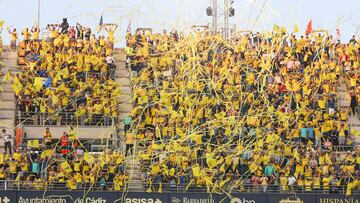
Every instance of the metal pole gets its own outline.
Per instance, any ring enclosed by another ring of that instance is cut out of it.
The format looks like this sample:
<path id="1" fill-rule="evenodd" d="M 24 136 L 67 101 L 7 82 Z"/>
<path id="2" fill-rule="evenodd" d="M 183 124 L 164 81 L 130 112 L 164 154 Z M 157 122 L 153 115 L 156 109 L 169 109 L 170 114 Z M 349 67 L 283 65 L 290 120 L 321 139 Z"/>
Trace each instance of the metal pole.
<path id="1" fill-rule="evenodd" d="M 40 0 L 38 0 L 38 17 L 37 21 L 39 21 L 37 23 L 40 30 Z"/>
<path id="2" fill-rule="evenodd" d="M 217 4 L 217 0 L 212 0 L 212 8 L 213 12 L 212 19 L 212 30 L 213 34 L 215 34 L 217 29 L 217 9 L 218 11 Z"/>
<path id="3" fill-rule="evenodd" d="M 229 36 L 229 0 L 224 0 L 224 36 L 227 40 Z"/>

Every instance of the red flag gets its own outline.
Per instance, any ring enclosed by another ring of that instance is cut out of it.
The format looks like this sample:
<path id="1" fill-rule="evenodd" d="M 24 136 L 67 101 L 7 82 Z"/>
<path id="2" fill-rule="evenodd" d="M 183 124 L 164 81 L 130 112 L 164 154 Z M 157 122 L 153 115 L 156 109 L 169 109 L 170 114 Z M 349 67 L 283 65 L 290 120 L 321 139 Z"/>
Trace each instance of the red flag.
<path id="1" fill-rule="evenodd" d="M 336 35 L 337 39 L 340 39 L 340 30 L 338 25 L 336 28 Z"/>
<path id="2" fill-rule="evenodd" d="M 306 30 L 306 33 L 304 34 L 309 35 L 312 31 L 312 21 L 311 19 L 308 23 Z"/>

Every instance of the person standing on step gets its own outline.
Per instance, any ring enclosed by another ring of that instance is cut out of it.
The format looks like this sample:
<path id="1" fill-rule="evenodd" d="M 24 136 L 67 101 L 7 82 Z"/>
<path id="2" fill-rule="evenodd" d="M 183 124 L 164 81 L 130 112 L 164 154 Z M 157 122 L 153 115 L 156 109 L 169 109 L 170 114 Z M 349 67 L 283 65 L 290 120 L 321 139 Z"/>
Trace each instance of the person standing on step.
<path id="1" fill-rule="evenodd" d="M 44 141 L 45 147 L 46 149 L 50 149 L 51 147 L 52 139 L 52 135 L 48 127 L 47 127 L 44 133 Z"/>
<path id="2" fill-rule="evenodd" d="M 11 142 L 12 136 L 8 131 L 7 133 L 6 129 L 3 129 L 2 132 L 3 133 L 1 137 L 2 137 L 4 141 L 5 152 L 6 154 L 8 150 L 10 155 L 12 154 L 11 146 Z"/>
<path id="3" fill-rule="evenodd" d="M 350 92 L 351 99 L 350 104 L 350 106 L 352 110 L 352 114 L 355 115 L 356 111 L 356 108 L 358 104 L 357 103 L 357 98 L 356 93 L 354 89 L 353 88 Z"/>
<path id="4" fill-rule="evenodd" d="M 124 122 L 124 128 L 125 136 L 127 133 L 127 131 L 129 131 L 131 125 L 132 119 L 130 115 L 127 115 L 124 119 L 123 124 Z"/>
<path id="5" fill-rule="evenodd" d="M 126 147 L 125 156 L 132 155 L 133 153 L 134 144 L 135 140 L 134 134 L 131 131 L 125 135 L 125 141 Z"/>
<path id="6" fill-rule="evenodd" d="M 9 28 L 7 28 L 8 32 L 9 33 L 11 37 L 10 46 L 11 49 L 15 50 L 17 45 L 16 41 L 17 41 L 18 36 L 16 30 L 16 28 L 13 28 L 12 30 Z"/>

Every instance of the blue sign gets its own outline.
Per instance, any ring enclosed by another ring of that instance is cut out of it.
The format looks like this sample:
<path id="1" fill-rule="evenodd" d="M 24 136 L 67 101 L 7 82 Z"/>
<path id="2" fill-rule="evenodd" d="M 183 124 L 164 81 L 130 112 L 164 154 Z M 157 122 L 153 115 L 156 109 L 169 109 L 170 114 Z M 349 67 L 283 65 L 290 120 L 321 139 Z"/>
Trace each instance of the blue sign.
<path id="1" fill-rule="evenodd" d="M 0 189 L 0 203 L 10 203 L 17 202 L 17 199 L 16 192 L 12 191 L 1 191 Z"/>
<path id="2" fill-rule="evenodd" d="M 0 189 L 0 203 L 81 203 L 160 203 L 360 203 L 360 195 L 346 196 L 342 194 L 285 194 L 263 193 L 236 193 L 229 195 L 221 194 L 195 193 L 156 193 L 134 192 L 88 191 L 35 191 L 11 190 L 1 191 Z"/>

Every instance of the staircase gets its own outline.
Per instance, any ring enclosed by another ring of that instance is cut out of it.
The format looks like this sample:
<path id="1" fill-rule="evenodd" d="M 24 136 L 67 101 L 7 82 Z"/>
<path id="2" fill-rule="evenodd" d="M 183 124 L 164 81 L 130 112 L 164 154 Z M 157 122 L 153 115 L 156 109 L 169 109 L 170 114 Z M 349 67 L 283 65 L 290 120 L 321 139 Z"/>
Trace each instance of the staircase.
<path id="1" fill-rule="evenodd" d="M 137 158 L 137 154 L 130 156 L 127 157 L 125 162 L 126 166 L 126 171 L 128 171 L 129 181 L 128 187 L 131 191 L 135 191 L 142 192 L 144 191 L 143 185 L 143 181 L 140 164 L 139 160 Z"/>
<path id="2" fill-rule="evenodd" d="M 15 119 L 15 97 L 13 91 L 11 87 L 11 80 L 3 81 L 3 77 L 0 78 L 1 87 L 3 90 L 0 95 L 0 129 L 5 129 L 14 135 Z M 4 75 L 9 71 L 12 75 L 19 71 L 17 68 L 17 52 L 12 50 L 8 46 L 4 46 L 0 61 L 1 61 L 0 70 Z M 4 143 L 0 140 L 0 146 L 2 147 Z"/>
<path id="3" fill-rule="evenodd" d="M 120 85 L 120 88 L 122 92 L 120 99 L 119 97 L 120 105 L 118 129 L 118 138 L 120 141 L 119 147 L 125 151 L 125 141 L 123 119 L 133 110 L 133 103 L 132 84 L 130 75 L 130 71 L 126 65 L 126 55 L 124 49 L 115 49 L 114 56 L 117 68 L 115 74 L 115 82 Z M 129 176 L 129 183 L 128 187 L 132 190 L 143 191 L 143 182 L 141 172 L 140 163 L 137 157 L 136 146 L 134 150 L 134 155 L 126 157 L 125 164 L 126 162 L 126 170 Z"/>
<path id="4" fill-rule="evenodd" d="M 338 89 L 337 95 L 340 103 L 340 107 L 343 108 L 350 109 L 350 98 L 351 100 L 346 84 L 350 83 L 346 80 L 347 79 L 342 78 Z M 349 122 L 350 134 L 353 130 L 360 131 L 360 121 L 359 117 L 360 115 L 355 115 L 355 116 L 351 114 L 349 117 Z M 354 144 L 355 148 L 360 149 L 360 136 L 356 136 L 352 135 L 354 140 Z"/>

